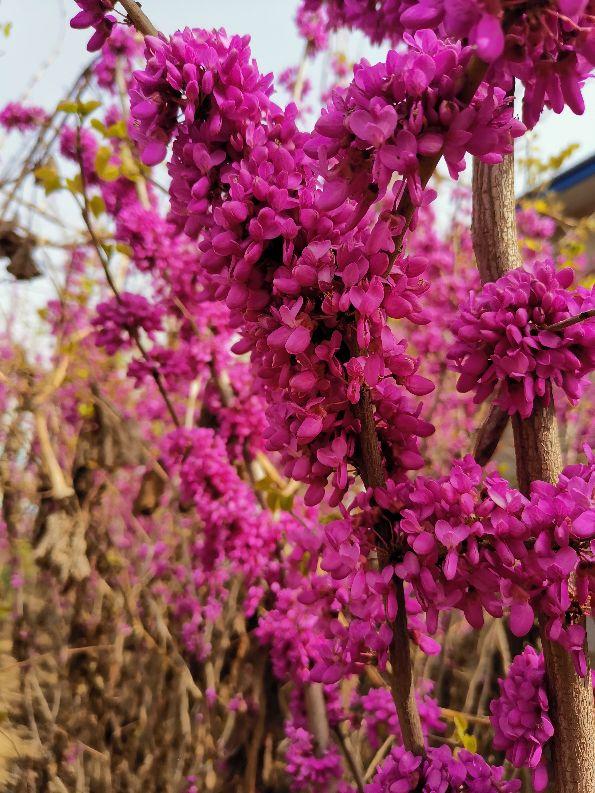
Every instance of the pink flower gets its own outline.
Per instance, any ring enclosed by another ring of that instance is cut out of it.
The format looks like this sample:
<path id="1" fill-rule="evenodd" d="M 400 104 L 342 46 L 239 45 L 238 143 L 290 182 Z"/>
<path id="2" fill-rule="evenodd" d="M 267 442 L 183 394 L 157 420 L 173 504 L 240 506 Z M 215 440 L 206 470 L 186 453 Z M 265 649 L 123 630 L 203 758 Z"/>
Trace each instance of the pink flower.
<path id="1" fill-rule="evenodd" d="M 536 790 L 546 789 L 548 780 L 547 769 L 542 754 L 545 746 L 554 733 L 554 729 L 548 715 L 549 705 L 545 685 L 545 669 L 543 656 L 537 654 L 531 646 L 527 646 L 521 654 L 516 656 L 505 679 L 499 681 L 500 697 L 492 701 L 490 707 L 492 725 L 494 729 L 494 748 L 505 751 L 507 759 L 516 767 L 528 767 L 532 769 L 533 782 Z"/>

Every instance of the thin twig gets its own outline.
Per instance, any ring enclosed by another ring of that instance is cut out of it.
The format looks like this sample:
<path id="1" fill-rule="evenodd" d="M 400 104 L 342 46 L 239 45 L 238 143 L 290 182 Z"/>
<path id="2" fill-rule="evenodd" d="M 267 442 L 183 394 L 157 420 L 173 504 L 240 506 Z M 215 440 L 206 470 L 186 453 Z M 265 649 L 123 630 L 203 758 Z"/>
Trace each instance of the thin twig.
<path id="1" fill-rule="evenodd" d="M 359 793 L 364 793 L 364 788 L 365 782 L 362 770 L 359 767 L 350 749 L 347 744 L 347 741 L 342 729 L 342 725 L 340 724 L 334 727 L 334 731 L 337 737 L 341 749 L 348 764 Z"/>
<path id="2" fill-rule="evenodd" d="M 558 322 L 544 328 L 547 331 L 559 331 L 589 319 L 595 316 L 595 309 L 591 309 L 580 313 L 577 315 Z"/>
<path id="3" fill-rule="evenodd" d="M 96 235 L 90 216 L 90 210 L 80 142 L 80 125 L 77 129 L 77 157 L 80 168 L 82 186 L 83 204 L 79 206 L 83 220 L 89 232 L 107 281 L 116 299 L 119 303 L 121 299 L 120 293 L 109 269 L 109 263 L 104 250 Z M 144 359 L 149 365 L 150 373 L 165 403 L 166 407 L 175 426 L 179 428 L 181 424 L 164 385 L 160 374 L 156 368 L 142 342 L 136 329 L 131 329 L 130 335 Z"/>
<path id="4" fill-rule="evenodd" d="M 384 759 L 392 747 L 396 739 L 394 735 L 389 735 L 381 746 L 377 751 L 370 762 L 364 776 L 364 782 L 368 783 L 373 776 L 377 768 Z"/>

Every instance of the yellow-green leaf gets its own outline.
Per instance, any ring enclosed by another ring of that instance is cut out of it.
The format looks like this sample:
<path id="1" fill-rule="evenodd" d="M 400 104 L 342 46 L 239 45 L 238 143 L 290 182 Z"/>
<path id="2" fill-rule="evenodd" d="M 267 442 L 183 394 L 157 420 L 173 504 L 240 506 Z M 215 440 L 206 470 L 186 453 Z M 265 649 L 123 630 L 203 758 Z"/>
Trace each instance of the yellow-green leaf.
<path id="1" fill-rule="evenodd" d="M 115 181 L 119 176 L 119 170 L 117 166 L 110 162 L 112 155 L 111 149 L 107 147 L 100 147 L 97 152 L 95 162 L 95 166 L 98 176 L 104 181 Z"/>
<path id="2" fill-rule="evenodd" d="M 82 178 L 80 174 L 76 174 L 74 177 L 66 179 L 66 185 L 67 189 L 74 194 L 83 192 L 83 187 Z"/>
<path id="3" fill-rule="evenodd" d="M 101 106 L 101 102 L 97 100 L 88 100 L 90 101 L 82 102 L 78 102 L 78 111 L 81 116 L 85 116 L 90 114 L 96 109 Z"/>
<path id="4" fill-rule="evenodd" d="M 73 101 L 66 100 L 60 102 L 57 107 L 57 110 L 70 114 L 74 114 L 78 113 L 78 103 Z"/>
<path id="5" fill-rule="evenodd" d="M 90 123 L 92 127 L 102 135 L 106 138 L 108 135 L 108 131 L 106 126 L 101 120 L 97 119 L 92 119 Z"/>
<path id="6" fill-rule="evenodd" d="M 46 195 L 59 189 L 63 186 L 59 175 L 55 167 L 48 165 L 38 167 L 34 171 L 34 175 L 37 182 L 43 186 Z"/>
<path id="7" fill-rule="evenodd" d="M 127 148 L 123 148 L 121 152 L 121 174 L 132 181 L 136 181 L 140 177 L 140 172 L 138 166 L 129 150 Z"/>
<path id="8" fill-rule="evenodd" d="M 80 403 L 78 406 L 78 411 L 79 415 L 83 418 L 91 418 L 94 414 L 94 408 L 93 403 Z"/>
<path id="9" fill-rule="evenodd" d="M 105 132 L 107 137 L 123 139 L 127 138 L 127 131 L 126 122 L 122 119 L 117 122 L 107 127 Z"/>
<path id="10" fill-rule="evenodd" d="M 115 250 L 127 256 L 131 257 L 133 253 L 132 248 L 128 244 L 119 242 L 115 246 Z"/>
<path id="11" fill-rule="evenodd" d="M 99 217 L 105 210 L 105 204 L 103 198 L 99 195 L 93 195 L 89 200 L 89 207 L 92 213 L 95 217 Z"/>

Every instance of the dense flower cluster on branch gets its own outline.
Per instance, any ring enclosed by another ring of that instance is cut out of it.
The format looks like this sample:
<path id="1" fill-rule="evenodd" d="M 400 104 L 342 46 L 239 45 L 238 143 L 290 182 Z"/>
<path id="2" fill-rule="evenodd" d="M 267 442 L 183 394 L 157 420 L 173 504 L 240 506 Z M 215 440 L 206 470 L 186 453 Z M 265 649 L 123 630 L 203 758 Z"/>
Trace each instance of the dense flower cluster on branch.
<path id="1" fill-rule="evenodd" d="M 552 639 L 561 643 L 573 657 L 577 670 L 582 675 L 586 668 L 584 646 L 585 631 L 580 617 L 589 611 L 589 601 L 595 586 L 592 569 L 595 534 L 592 505 L 595 470 L 593 463 L 565 468 L 557 486 L 534 482 L 528 500 L 498 475 L 482 478 L 482 470 L 470 457 L 453 466 L 451 473 L 439 480 L 419 476 L 411 486 L 398 485 L 377 493 L 376 500 L 381 507 L 400 516 L 394 527 L 400 560 L 395 567 L 397 575 L 412 584 L 415 596 L 425 611 L 430 632 L 436 629 L 440 610 L 455 607 L 463 610 L 469 623 L 477 629 L 483 624 L 483 610 L 499 618 L 509 606 L 511 631 L 518 636 L 526 635 L 534 624 L 534 610 L 547 616 L 547 632 Z"/>
<path id="2" fill-rule="evenodd" d="M 471 53 L 469 48 L 444 43 L 429 29 L 405 38 L 409 49 L 404 52 L 390 51 L 386 62 L 372 66 L 365 62 L 355 66 L 353 83 L 346 89 L 336 89 L 315 127 L 311 150 L 318 153 L 322 173 L 330 184 L 323 194 L 324 205 L 334 209 L 348 197 L 369 202 L 383 198 L 396 173 L 400 178 L 392 188 L 397 199 L 405 184 L 412 203 L 418 208 L 425 199 L 419 159 L 443 154 L 451 175 L 456 178 L 465 166 L 464 157 L 468 152 L 489 162 L 497 162 L 512 149 L 512 141 L 525 130 L 516 119 L 504 91 L 482 85 L 471 102 L 461 98 Z M 393 233 L 400 233 L 397 216 Z"/>
<path id="3" fill-rule="evenodd" d="M 533 772 L 533 781 L 536 790 L 543 790 L 547 785 L 548 776 L 542 753 L 545 745 L 554 733 L 554 728 L 548 716 L 549 704 L 545 686 L 545 670 L 543 657 L 537 654 L 531 646 L 527 646 L 523 652 L 514 659 L 506 679 L 499 681 L 500 689 L 500 697 L 492 701 L 490 706 L 492 723 L 494 728 L 494 746 L 505 751 L 507 757 L 517 768 L 530 767 Z"/>
<path id="4" fill-rule="evenodd" d="M 449 353 L 460 374 L 457 387 L 462 392 L 475 390 L 475 401 L 482 402 L 498 388 L 497 403 L 511 414 L 517 412 L 525 419 L 532 413 L 536 396 L 550 401 L 552 385 L 559 387 L 573 403 L 580 398 L 588 374 L 595 368 L 595 318 L 587 318 L 582 322 L 559 328 L 555 325 L 595 308 L 595 294 L 583 288 L 567 291 L 574 277 L 570 268 L 556 272 L 550 263 L 535 264 L 532 271 L 516 270 L 485 286 L 478 295 L 472 295 L 453 324 L 456 341 Z"/>
<path id="5" fill-rule="evenodd" d="M 585 112 L 581 89 L 595 61 L 594 4 L 592 0 L 551 0 L 519 4 L 514 0 L 473 0 L 467 3 L 454 3 L 447 0 L 389 0 L 380 4 L 366 0 L 304 0 L 297 18 L 317 13 L 319 30 L 325 23 L 331 28 L 347 27 L 361 29 L 373 42 L 398 41 L 407 34 L 425 28 L 437 29 L 441 37 L 466 42 L 489 67 L 487 78 L 489 83 L 508 92 L 515 78 L 525 85 L 524 106 L 524 120 L 528 127 L 534 127 L 545 105 L 559 114 L 566 105 L 575 113 Z"/>
<path id="6" fill-rule="evenodd" d="M 73 27 L 95 29 L 88 49 L 101 51 L 88 77 L 106 104 L 72 102 L 75 121 L 56 130 L 56 147 L 75 178 L 50 170 L 48 192 L 61 190 L 82 209 L 84 241 L 68 261 L 64 291 L 43 314 L 56 340 L 51 366 L 67 371 L 52 420 L 66 436 L 48 456 L 43 414 L 22 385 L 36 379 L 23 367 L 10 403 L 10 378 L 0 381 L 0 398 L 7 414 L 32 409 L 36 436 L 23 470 L 39 467 L 41 487 L 34 514 L 48 581 L 53 573 L 42 525 L 63 514 L 54 468 L 72 469 L 67 508 L 90 517 L 78 541 L 90 573 L 62 574 L 55 598 L 76 608 L 99 595 L 106 613 L 121 609 L 114 647 L 136 642 L 168 662 L 164 688 L 179 689 L 181 730 L 179 776 L 191 790 L 210 789 L 217 774 L 232 790 L 262 755 L 271 779 L 296 793 L 321 790 L 376 793 L 516 793 L 521 787 L 498 763 L 531 768 L 537 788 L 546 784 L 545 748 L 552 735 L 543 659 L 529 646 L 503 676 L 489 718 L 479 716 L 476 735 L 461 733 L 468 704 L 448 702 L 451 668 L 429 680 L 445 660 L 451 619 L 464 649 L 503 617 L 515 638 L 531 637 L 538 618 L 545 636 L 571 654 L 577 674 L 586 675 L 585 624 L 595 590 L 594 459 L 567 466 L 556 483 L 534 482 L 526 495 L 466 454 L 479 420 L 478 405 L 494 394 L 503 410 L 525 417 L 563 390 L 575 405 L 594 366 L 594 319 L 573 320 L 593 308 L 593 293 L 581 286 L 571 291 L 571 272 L 554 266 L 553 220 L 524 209 L 519 214 L 521 231 L 543 242 L 547 263 L 527 244 L 525 267 L 481 288 L 468 232 L 456 217 L 448 236 L 436 230 L 428 181 L 440 157 L 456 180 L 470 155 L 487 164 L 500 163 L 545 106 L 582 111 L 581 88 L 593 54 L 591 1 L 449 3 L 444 0 L 303 0 L 297 15 L 307 58 L 329 46 L 329 31 L 347 25 L 394 46 L 374 65 L 363 59 L 352 71 L 336 56 L 334 87 L 311 132 L 302 131 L 306 108 L 275 103 L 273 76 L 259 73 L 246 36 L 189 28 L 144 39 L 145 64 L 133 72 L 142 47 L 131 27 L 116 24 L 112 0 L 79 0 Z M 421 722 L 415 753 L 399 697 L 398 642 L 415 656 L 409 703 Z M 21 130 L 47 120 L 14 104 L 0 114 L 0 125 Z M 100 641 L 95 614 L 73 620 L 73 633 L 92 648 Z M 525 83 L 525 124 L 514 118 L 513 79 Z M 304 72 L 291 68 L 281 82 L 301 100 Z M 23 587 L 19 556 L 11 549 L 15 586 Z M 585 432 L 567 441 L 577 460 Z M 95 265 L 112 293 L 87 276 Z M 161 180 L 168 177 L 169 204 L 160 196 Z"/>
<path id="7" fill-rule="evenodd" d="M 504 768 L 491 766 L 478 755 L 462 749 L 455 758 L 448 746 L 443 746 L 438 749 L 430 749 L 425 760 L 400 747 L 393 748 L 374 779 L 365 789 L 366 793 L 413 793 L 418 790 L 424 793 L 438 793 L 463 790 L 469 793 L 515 793 L 520 790 L 521 784 L 519 780 L 504 780 Z"/>

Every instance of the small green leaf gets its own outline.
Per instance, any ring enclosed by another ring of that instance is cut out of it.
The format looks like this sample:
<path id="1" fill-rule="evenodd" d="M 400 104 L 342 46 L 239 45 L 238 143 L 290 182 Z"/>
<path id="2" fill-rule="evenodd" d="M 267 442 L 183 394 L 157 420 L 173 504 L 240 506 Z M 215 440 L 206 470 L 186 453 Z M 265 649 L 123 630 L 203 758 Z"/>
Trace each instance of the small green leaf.
<path id="1" fill-rule="evenodd" d="M 126 122 L 122 119 L 117 122 L 113 124 L 106 128 L 106 136 L 111 138 L 126 139 L 127 137 L 127 131 Z"/>
<path id="2" fill-rule="evenodd" d="M 74 114 L 78 113 L 78 103 L 71 101 L 62 101 L 57 105 L 57 110 L 70 114 Z"/>
<path id="3" fill-rule="evenodd" d="M 39 166 L 34 171 L 34 175 L 37 183 L 41 185 L 47 195 L 61 188 L 62 184 L 60 177 L 55 167 L 51 165 Z"/>
<path id="4" fill-rule="evenodd" d="M 120 174 L 119 169 L 116 165 L 110 162 L 112 155 L 111 149 L 107 147 L 100 147 L 97 152 L 95 160 L 95 167 L 98 175 L 102 180 L 107 182 L 114 181 L 118 178 Z"/>
<path id="5" fill-rule="evenodd" d="M 115 250 L 127 256 L 132 257 L 133 251 L 131 247 L 127 243 L 118 242 L 115 246 Z"/>
<path id="6" fill-rule="evenodd" d="M 97 100 L 91 100 L 84 102 L 78 102 L 78 111 L 81 116 L 87 116 L 99 107 L 101 106 L 101 102 Z"/>
<path id="7" fill-rule="evenodd" d="M 99 195 L 93 195 L 89 200 L 89 207 L 92 213 L 96 217 L 98 217 L 105 212 L 105 204 L 103 198 Z"/>
<path id="8" fill-rule="evenodd" d="M 102 121 L 98 119 L 92 119 L 90 123 L 92 127 L 102 135 L 102 136 L 107 137 L 108 135 L 108 129 Z"/>
<path id="9" fill-rule="evenodd" d="M 125 146 L 120 153 L 121 163 L 121 174 L 132 181 L 136 181 L 140 176 L 140 172 L 138 166 L 131 153 Z"/>
<path id="10" fill-rule="evenodd" d="M 65 183 L 67 188 L 71 193 L 75 194 L 83 192 L 83 186 L 82 179 L 80 174 L 76 174 L 73 178 L 67 178 Z"/>

